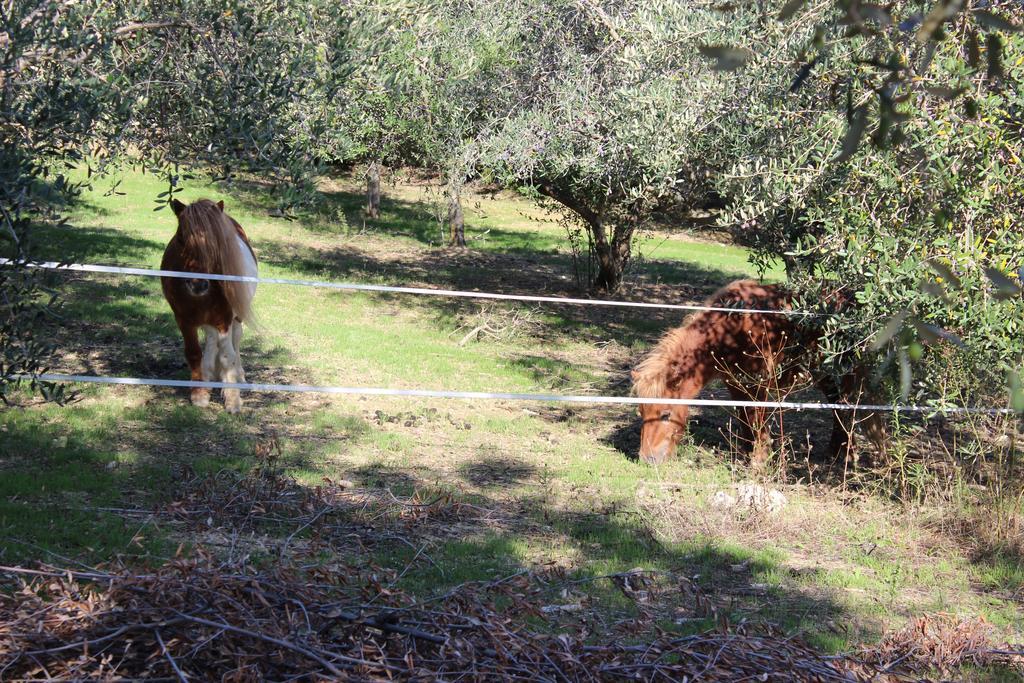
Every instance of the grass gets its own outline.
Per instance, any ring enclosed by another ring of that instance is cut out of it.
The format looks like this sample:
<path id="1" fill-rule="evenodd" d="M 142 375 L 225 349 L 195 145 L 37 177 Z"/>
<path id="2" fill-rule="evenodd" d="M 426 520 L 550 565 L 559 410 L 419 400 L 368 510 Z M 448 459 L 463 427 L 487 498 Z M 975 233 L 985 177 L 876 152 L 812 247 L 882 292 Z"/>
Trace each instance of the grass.
<path id="1" fill-rule="evenodd" d="M 630 459 L 637 441 L 634 415 L 620 408 L 275 394 L 250 396 L 241 415 L 191 407 L 184 393 L 144 387 L 83 387 L 68 406 L 43 405 L 20 393 L 21 406 L 0 412 L 0 562 L 103 562 L 117 555 L 139 561 L 167 557 L 183 539 L 169 526 L 116 511 L 152 509 L 182 496 L 183 470 L 198 475 L 253 468 L 255 445 L 276 439 L 286 472 L 305 487 L 331 480 L 401 495 L 441 491 L 488 514 L 450 530 L 427 520 L 417 539 L 429 561 L 405 544 L 382 544 L 366 559 L 402 573 L 400 587 L 428 596 L 465 581 L 492 579 L 526 567 L 557 566 L 582 579 L 643 567 L 693 576 L 735 619 L 769 619 L 833 651 L 867 642 L 923 610 L 942 610 L 983 616 L 1012 638 L 1021 636 L 1020 607 L 1011 594 L 1024 575 L 1018 555 L 975 558 L 926 523 L 925 515 L 877 498 L 861 497 L 853 503 L 806 487 L 786 487 L 789 507 L 775 519 L 723 516 L 708 507 L 710 495 L 742 479 L 721 435 L 727 415 L 705 411 L 677 458 L 656 469 Z M 675 315 L 553 307 L 515 318 L 522 307 L 261 285 L 256 301 L 260 328 L 246 333 L 241 352 L 252 381 L 528 392 L 625 393 L 627 369 L 660 332 L 679 323 Z M 564 232 L 530 202 L 504 194 L 467 203 L 468 251 L 442 249 L 423 185 L 405 183 L 387 188 L 381 221 L 364 226 L 352 180 L 324 179 L 326 210 L 291 222 L 268 216 L 269 199 L 256 185 L 208 186 L 194 180 L 180 198 L 221 197 L 252 238 L 264 276 L 331 279 L 491 290 L 573 294 L 571 258 Z M 147 377 L 187 377 L 177 331 L 154 279 L 60 274 L 52 278 L 64 293 L 63 321 L 50 331 L 57 343 L 56 370 Z M 44 232 L 38 257 L 156 267 L 175 226 L 170 211 L 152 211 L 158 180 L 129 171 L 113 196 L 100 183 L 75 206 L 71 226 Z M 733 278 L 752 275 L 743 250 L 661 231 L 644 243 L 625 296 L 677 302 L 696 300 Z M 632 602 L 608 583 L 586 583 L 598 609 L 628 613 Z M 464 338 L 482 319 L 502 329 L 499 337 Z M 702 623 L 674 625 L 683 633 Z"/>

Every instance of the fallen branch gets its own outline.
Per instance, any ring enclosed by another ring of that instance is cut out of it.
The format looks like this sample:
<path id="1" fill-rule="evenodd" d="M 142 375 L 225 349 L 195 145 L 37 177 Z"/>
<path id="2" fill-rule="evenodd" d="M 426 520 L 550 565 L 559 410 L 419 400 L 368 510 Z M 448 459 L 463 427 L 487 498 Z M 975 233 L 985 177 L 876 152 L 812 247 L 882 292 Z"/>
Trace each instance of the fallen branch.
<path id="1" fill-rule="evenodd" d="M 188 680 L 186 676 L 181 670 L 172 656 L 168 651 L 166 645 L 163 640 L 159 629 L 155 629 L 154 633 L 157 641 L 159 643 L 162 653 L 168 661 L 181 682 L 182 683 L 187 683 Z"/>
<path id="2" fill-rule="evenodd" d="M 320 664 L 333 674 L 339 677 L 343 676 L 342 671 L 318 654 L 307 649 L 290 642 L 221 622 L 217 622 L 189 615 L 181 614 L 182 618 L 193 622 L 240 634 L 250 638 L 261 640 L 298 653 L 315 661 Z M 394 670 L 401 670 L 392 667 L 359 659 L 332 654 L 334 658 L 347 663 L 366 666 L 370 668 L 382 668 Z"/>

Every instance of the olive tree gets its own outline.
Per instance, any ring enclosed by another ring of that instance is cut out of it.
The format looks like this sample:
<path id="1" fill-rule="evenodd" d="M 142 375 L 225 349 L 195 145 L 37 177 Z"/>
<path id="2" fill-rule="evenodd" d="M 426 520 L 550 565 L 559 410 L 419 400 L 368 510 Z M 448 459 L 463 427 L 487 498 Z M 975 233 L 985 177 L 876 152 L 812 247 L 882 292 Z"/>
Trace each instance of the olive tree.
<path id="1" fill-rule="evenodd" d="M 810 305 L 826 281 L 841 285 L 856 293 L 857 306 L 828 320 L 827 345 L 835 358 L 850 348 L 882 351 L 883 367 L 893 367 L 904 392 L 918 399 L 992 400 L 1004 391 L 1006 375 L 1024 362 L 1019 270 L 1024 263 L 1024 238 L 1015 224 L 1024 208 L 1024 167 L 1020 164 L 1022 88 L 1020 71 L 997 66 L 1019 63 L 1024 45 L 1010 18 L 993 3 L 984 12 L 965 12 L 960 4 L 938 3 L 922 13 L 920 3 L 907 2 L 863 12 L 863 26 L 839 23 L 829 8 L 798 8 L 775 37 L 795 53 L 812 44 L 818 52 L 803 68 L 787 73 L 763 58 L 763 35 L 740 38 L 732 46 L 753 55 L 734 76 L 751 94 L 717 123 L 722 153 L 731 160 L 726 171 L 715 176 L 716 187 L 731 201 L 723 222 L 763 260 L 783 257 L 792 283 Z"/>
<path id="2" fill-rule="evenodd" d="M 354 44 L 360 60 L 359 79 L 351 107 L 364 158 L 373 166 L 382 159 L 385 163 L 412 163 L 439 173 L 443 180 L 450 246 L 465 246 L 461 197 L 464 184 L 479 175 L 479 138 L 491 117 L 507 111 L 514 101 L 505 79 L 518 51 L 527 48 L 514 31 L 525 5 L 518 0 L 494 0 L 471 4 L 449 0 L 418 5 L 412 24 L 407 11 L 398 11 L 391 2 L 369 2 L 359 5 L 358 15 L 375 17 L 382 30 L 360 32 L 360 37 L 368 42 Z"/>
<path id="3" fill-rule="evenodd" d="M 203 0 L 146 1 L 90 0 L 75 3 L 44 0 L 0 3 L 0 251 L 11 263 L 0 268 L 0 395 L 15 377 L 40 373 L 47 347 L 34 336 L 39 317 L 46 314 L 54 298 L 35 273 L 25 267 L 33 257 L 31 226 L 61 220 L 61 208 L 79 189 L 67 180 L 66 166 L 82 163 L 95 167 L 128 154 L 168 177 L 170 185 L 158 208 L 177 191 L 177 166 L 204 164 L 226 178 L 238 167 L 253 169 L 282 181 L 281 208 L 300 202 L 320 159 L 333 108 L 324 106 L 326 94 L 344 73 L 346 25 L 330 2 Z"/>
<path id="4" fill-rule="evenodd" d="M 516 101 L 505 111 L 495 114 L 481 143 L 481 164 L 489 174 L 503 183 L 522 187 L 569 210 L 586 228 L 598 266 L 592 287 L 610 292 L 618 289 L 631 256 L 633 237 L 654 213 L 676 203 L 703 204 L 712 196 L 708 177 L 716 159 L 708 153 L 713 141 L 708 134 L 716 111 L 736 98 L 735 88 L 694 47 L 694 36 L 709 33 L 726 37 L 731 30 L 712 7 L 676 2 L 537 2 L 514 29 L 522 45 L 501 86 L 515 93 Z"/>
<path id="5" fill-rule="evenodd" d="M 31 6 L 26 3 L 5 3 L 0 16 L 0 123 L 0 255 L 10 261 L 0 268 L 0 398 L 6 399 L 6 390 L 21 375 L 33 376 L 45 370 L 46 343 L 34 334 L 41 317 L 47 314 L 53 303 L 53 295 L 44 285 L 41 274 L 26 267 L 33 251 L 31 225 L 42 220 L 59 221 L 58 207 L 63 198 L 74 194 L 77 188 L 52 165 L 54 161 L 75 162 L 84 155 L 83 140 L 109 125 L 108 115 L 111 91 L 107 83 L 89 72 L 89 64 L 98 49 L 98 36 L 87 28 L 87 13 L 79 13 L 65 3 L 52 2 Z M 43 384 L 45 394 L 60 397 L 54 388 Z"/>

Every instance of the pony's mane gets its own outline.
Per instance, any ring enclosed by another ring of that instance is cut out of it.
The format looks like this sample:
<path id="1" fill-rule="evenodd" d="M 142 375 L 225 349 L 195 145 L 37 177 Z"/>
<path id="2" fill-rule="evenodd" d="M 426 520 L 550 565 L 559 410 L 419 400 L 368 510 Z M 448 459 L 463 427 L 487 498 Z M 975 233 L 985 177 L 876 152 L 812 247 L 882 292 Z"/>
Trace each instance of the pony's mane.
<path id="1" fill-rule="evenodd" d="M 648 354 L 635 369 L 633 375 L 633 392 L 637 397 L 652 398 L 669 396 L 668 382 L 670 365 L 682 348 L 692 346 L 696 340 L 696 333 L 689 325 L 700 312 L 689 316 L 681 327 L 675 328 L 664 335 L 656 346 Z"/>
<path id="2" fill-rule="evenodd" d="M 234 222 L 219 205 L 207 199 L 201 199 L 183 208 L 179 215 L 179 228 L 186 252 L 198 261 L 198 266 L 203 272 L 233 275 L 246 275 L 244 255 L 240 247 L 238 235 Z M 221 281 L 220 285 L 236 316 L 243 322 L 251 322 L 253 317 L 251 307 L 252 292 L 247 283 Z"/>
<path id="3" fill-rule="evenodd" d="M 671 365 L 684 351 L 701 346 L 705 342 L 704 335 L 694 327 L 695 321 L 719 314 L 711 311 L 698 311 L 686 317 L 680 326 L 667 332 L 633 371 L 633 393 L 637 396 L 647 398 L 665 397 L 670 395 L 669 381 Z M 705 300 L 704 305 L 711 306 L 719 306 L 730 303 L 739 303 L 749 299 L 753 289 L 759 289 L 763 286 L 752 280 L 738 280 L 725 285 Z"/>

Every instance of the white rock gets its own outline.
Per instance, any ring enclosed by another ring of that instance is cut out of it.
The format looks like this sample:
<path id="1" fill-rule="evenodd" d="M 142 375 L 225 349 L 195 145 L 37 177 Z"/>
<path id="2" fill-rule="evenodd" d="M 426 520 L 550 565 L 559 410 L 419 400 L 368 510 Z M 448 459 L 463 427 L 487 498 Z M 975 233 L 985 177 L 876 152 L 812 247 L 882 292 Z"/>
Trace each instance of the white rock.
<path id="1" fill-rule="evenodd" d="M 735 497 L 724 491 L 718 491 L 711 497 L 710 504 L 713 509 L 726 510 L 734 508 L 737 504 L 737 500 Z"/>
<path id="2" fill-rule="evenodd" d="M 737 508 L 743 511 L 751 510 L 773 514 L 785 507 L 788 501 L 780 491 L 769 489 L 757 484 L 741 484 L 735 489 L 735 496 L 725 491 L 717 491 L 710 499 L 711 508 L 722 510 L 729 510 Z"/>

